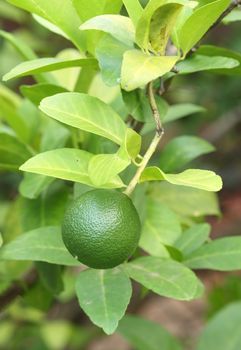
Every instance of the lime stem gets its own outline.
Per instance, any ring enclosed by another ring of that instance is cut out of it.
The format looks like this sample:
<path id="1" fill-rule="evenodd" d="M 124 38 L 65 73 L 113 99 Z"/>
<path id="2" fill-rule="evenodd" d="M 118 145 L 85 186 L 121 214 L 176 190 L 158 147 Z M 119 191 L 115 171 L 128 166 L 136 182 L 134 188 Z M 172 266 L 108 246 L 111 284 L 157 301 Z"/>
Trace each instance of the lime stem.
<path id="1" fill-rule="evenodd" d="M 124 192 L 126 195 L 130 196 L 133 191 L 138 183 L 142 173 L 146 167 L 148 163 L 155 151 L 164 133 L 164 130 L 161 121 L 160 116 L 154 95 L 153 89 L 152 82 L 150 82 L 147 87 L 147 92 L 152 113 L 156 124 L 156 131 L 155 135 L 144 156 L 142 161 L 139 166 L 133 178 L 132 179 Z"/>

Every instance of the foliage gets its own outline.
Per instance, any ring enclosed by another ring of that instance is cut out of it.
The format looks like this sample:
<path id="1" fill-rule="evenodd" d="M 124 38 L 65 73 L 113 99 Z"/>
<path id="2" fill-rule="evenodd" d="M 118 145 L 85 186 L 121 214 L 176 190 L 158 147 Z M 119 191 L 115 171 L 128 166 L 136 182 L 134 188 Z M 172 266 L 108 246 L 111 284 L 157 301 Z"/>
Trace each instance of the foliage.
<path id="1" fill-rule="evenodd" d="M 163 137 L 163 125 L 167 130 L 176 120 L 205 111 L 203 107 L 188 102 L 169 105 L 165 92 L 171 82 L 197 72 L 240 76 L 240 53 L 212 45 L 199 46 L 200 41 L 210 29 L 221 21 L 220 16 L 229 8 L 230 0 L 201 1 L 173 0 L 150 0 L 145 7 L 139 0 L 91 0 L 65 1 L 59 5 L 59 1 L 8 0 L 6 8 L 14 9 L 13 15 L 19 17 L 18 7 L 32 13 L 39 23 L 74 46 L 71 50 L 63 50 L 54 57 L 40 57 L 18 37 L 1 30 L 0 36 L 19 53 L 22 61 L 3 76 L 3 81 L 30 76 L 35 80 L 33 85 L 27 85 L 25 80 L 19 80 L 21 96 L 14 92 L 10 85 L 0 85 L 0 168 L 2 172 L 10 171 L 20 178 L 19 191 L 13 204 L 11 223 L 3 223 L 0 239 L 0 272 L 5 271 L 0 279 L 0 290 L 4 291 L 32 268 L 39 276 L 32 293 L 28 289 L 24 301 L 29 305 L 37 304 L 37 293 L 46 295 L 46 304 L 38 306 L 42 311 L 36 316 L 29 316 L 36 323 L 31 332 L 37 335 L 39 349 L 45 341 L 58 350 L 49 334 L 53 329 L 61 336 L 62 325 L 49 322 L 37 329 L 43 317 L 42 310 L 47 310 L 54 297 L 61 299 L 63 283 L 61 279 L 75 271 L 81 271 L 72 275 L 72 295 L 76 294 L 81 308 L 93 322 L 108 334 L 118 331 L 137 349 L 156 350 L 161 342 L 163 349 L 181 349 L 179 342 L 160 326 L 133 316 L 124 316 L 131 297 L 131 280 L 161 296 L 182 300 L 191 300 L 203 296 L 203 284 L 193 271 L 201 269 L 228 271 L 241 269 L 241 236 L 210 239 L 210 226 L 204 221 L 207 215 L 220 215 L 216 192 L 222 189 L 222 178 L 213 171 L 195 167 L 197 158 L 216 150 L 209 142 L 194 135 L 180 135 L 170 140 L 160 152 L 159 143 Z M 62 241 L 60 228 L 64 210 L 73 197 L 93 188 L 109 188 L 124 192 L 132 197 L 141 218 L 142 229 L 139 247 L 131 259 L 117 268 L 106 270 L 84 269 L 68 252 Z M 240 349 L 241 340 L 236 327 L 240 324 L 240 302 L 227 307 L 211 320 L 200 337 L 197 349 L 227 350 L 227 339 L 234 339 L 233 349 Z M 6 321 L 0 328 L 8 340 L 16 330 Z M 224 19 L 225 24 L 241 20 L 240 13 L 236 10 Z M 62 344 L 67 344 L 76 331 L 73 326 L 63 338 Z M 156 134 L 150 144 L 150 133 Z M 82 338 L 82 345 L 91 331 Z M 21 312 L 14 306 L 13 313 Z"/>

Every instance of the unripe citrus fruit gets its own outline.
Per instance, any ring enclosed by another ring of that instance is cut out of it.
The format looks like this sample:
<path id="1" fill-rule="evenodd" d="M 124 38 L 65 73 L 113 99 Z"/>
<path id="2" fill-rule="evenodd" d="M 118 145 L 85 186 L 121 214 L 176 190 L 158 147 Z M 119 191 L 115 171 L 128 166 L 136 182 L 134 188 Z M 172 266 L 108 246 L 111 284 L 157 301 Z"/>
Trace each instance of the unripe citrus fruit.
<path id="1" fill-rule="evenodd" d="M 124 262 L 133 253 L 137 246 L 140 236 L 140 220 L 137 212 L 130 198 L 123 193 L 111 190 L 105 190 L 100 189 L 91 191 L 85 193 L 75 200 L 67 210 L 64 217 L 62 225 L 62 235 L 64 243 L 71 254 L 82 263 L 90 267 L 98 269 L 105 269 L 114 267 Z"/>

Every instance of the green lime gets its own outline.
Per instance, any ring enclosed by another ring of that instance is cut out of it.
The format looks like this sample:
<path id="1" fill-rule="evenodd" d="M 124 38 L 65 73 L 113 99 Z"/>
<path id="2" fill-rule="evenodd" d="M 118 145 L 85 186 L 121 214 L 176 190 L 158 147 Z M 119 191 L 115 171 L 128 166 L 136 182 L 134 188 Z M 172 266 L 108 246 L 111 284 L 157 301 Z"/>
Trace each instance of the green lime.
<path id="1" fill-rule="evenodd" d="M 82 263 L 90 267 L 98 269 L 105 269 L 114 267 L 124 262 L 133 253 L 137 246 L 140 236 L 140 220 L 137 212 L 130 198 L 123 193 L 111 190 L 105 190 L 100 189 L 91 191 L 85 193 L 75 200 L 67 210 L 64 217 L 62 225 L 62 235 L 64 243 L 71 254 Z"/>

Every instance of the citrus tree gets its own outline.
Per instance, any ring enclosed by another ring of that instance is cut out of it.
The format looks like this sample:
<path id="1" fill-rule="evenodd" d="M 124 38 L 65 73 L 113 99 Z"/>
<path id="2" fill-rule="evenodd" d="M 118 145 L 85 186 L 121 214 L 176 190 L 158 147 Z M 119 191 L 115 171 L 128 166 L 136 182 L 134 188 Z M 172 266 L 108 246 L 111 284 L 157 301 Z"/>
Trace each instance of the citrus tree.
<path id="1" fill-rule="evenodd" d="M 202 297 L 204 290 L 202 282 L 194 272 L 199 269 L 226 271 L 241 269 L 241 240 L 239 236 L 210 240 L 210 225 L 205 222 L 205 215 L 220 215 L 216 194 L 222 187 L 222 179 L 212 170 L 188 168 L 188 163 L 200 156 L 214 151 L 214 147 L 207 141 L 196 136 L 181 135 L 172 139 L 162 147 L 166 132 L 173 121 L 203 111 L 203 107 L 187 103 L 168 105 L 165 95 L 172 82 L 184 75 L 205 71 L 216 74 L 240 75 L 241 54 L 228 49 L 212 45 L 202 45 L 203 36 L 224 21 L 240 20 L 239 0 L 192 1 L 182 0 L 153 0 L 140 2 L 136 0 L 71 0 L 60 1 L 7 0 L 11 4 L 30 12 L 41 25 L 70 41 L 73 45 L 52 57 L 39 58 L 28 46 L 10 33 L 0 31 L 0 36 L 13 45 L 24 61 L 3 76 L 3 81 L 29 76 L 33 76 L 34 84 L 20 86 L 21 96 L 4 85 L 0 86 L 0 116 L 2 121 L 0 131 L 0 166 L 2 170 L 23 173 L 18 195 L 11 212 L 18 212 L 18 216 L 9 223 L 8 234 L 3 232 L 0 251 L 1 273 L 0 287 L 2 294 L 0 305 L 4 307 L 13 301 L 16 296 L 32 290 L 41 284 L 41 292 L 50 302 L 63 291 L 63 279 L 71 277 L 74 281 L 76 294 L 81 308 L 95 324 L 109 334 L 115 332 L 121 319 L 118 330 L 138 349 L 159 349 L 159 342 L 163 343 L 163 349 L 180 349 L 178 342 L 159 326 L 132 316 L 124 316 L 132 294 L 132 280 L 140 284 L 144 289 L 165 297 L 186 301 Z M 212 342 L 212 326 L 215 330 L 224 318 L 240 317 L 235 310 L 240 310 L 240 304 L 217 317 L 204 333 L 198 349 L 227 349 L 225 340 Z M 15 230 L 15 220 L 21 220 L 21 230 Z M 22 280 L 16 291 L 16 280 Z"/>

